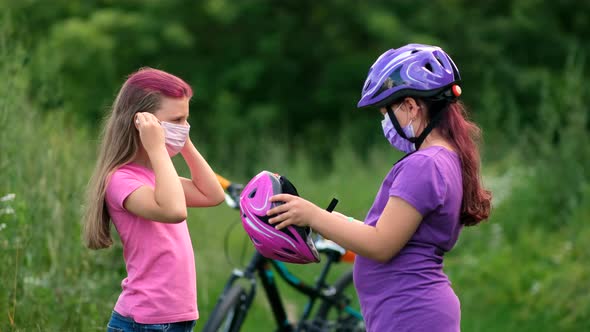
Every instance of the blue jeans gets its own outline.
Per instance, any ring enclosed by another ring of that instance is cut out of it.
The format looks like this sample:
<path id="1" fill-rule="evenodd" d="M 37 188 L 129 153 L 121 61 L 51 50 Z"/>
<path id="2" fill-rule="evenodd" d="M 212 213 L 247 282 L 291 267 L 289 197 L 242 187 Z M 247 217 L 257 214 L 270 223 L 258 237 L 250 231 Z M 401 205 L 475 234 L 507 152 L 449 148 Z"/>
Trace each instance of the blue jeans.
<path id="1" fill-rule="evenodd" d="M 196 321 L 189 321 L 169 323 L 159 324 L 144 324 L 138 323 L 129 317 L 125 317 L 114 311 L 107 326 L 107 332 L 156 332 L 160 331 L 173 332 L 192 332 L 195 325 L 196 325 Z"/>

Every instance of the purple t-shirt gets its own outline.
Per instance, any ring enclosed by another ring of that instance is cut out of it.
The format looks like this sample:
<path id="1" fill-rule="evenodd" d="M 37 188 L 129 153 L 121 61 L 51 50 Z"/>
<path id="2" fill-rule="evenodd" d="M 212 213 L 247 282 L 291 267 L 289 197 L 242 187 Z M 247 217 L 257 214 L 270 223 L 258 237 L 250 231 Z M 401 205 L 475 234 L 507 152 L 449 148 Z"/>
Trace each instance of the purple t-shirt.
<path id="1" fill-rule="evenodd" d="M 357 255 L 354 266 L 354 280 L 368 332 L 405 331 L 425 331 L 454 332 L 460 330 L 460 303 L 443 271 L 443 254 L 452 249 L 456 242 L 462 227 L 460 223 L 460 212 L 462 200 L 462 180 L 460 159 L 456 153 L 441 147 L 433 146 L 418 151 L 397 163 L 386 176 L 366 217 L 365 224 L 375 226 L 390 197 L 394 196 L 399 197 L 411 204 L 423 217 L 419 227 L 405 246 L 388 262 L 382 263 Z"/>

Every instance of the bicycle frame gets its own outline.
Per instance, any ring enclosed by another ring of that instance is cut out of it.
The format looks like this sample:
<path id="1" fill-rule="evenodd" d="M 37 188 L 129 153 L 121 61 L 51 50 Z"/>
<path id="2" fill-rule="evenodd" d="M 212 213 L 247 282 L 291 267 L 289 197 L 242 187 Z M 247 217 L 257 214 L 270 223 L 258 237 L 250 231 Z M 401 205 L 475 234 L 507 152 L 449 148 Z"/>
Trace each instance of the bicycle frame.
<path id="1" fill-rule="evenodd" d="M 308 302 L 301 317 L 298 321 L 295 330 L 299 330 L 309 317 L 317 299 L 319 299 L 332 302 L 340 306 L 349 313 L 362 319 L 362 315 L 357 311 L 349 306 L 341 298 L 334 296 L 334 291 L 326 287 L 325 281 L 332 263 L 339 259 L 336 253 L 327 253 L 327 261 L 322 268 L 321 272 L 314 286 L 311 286 L 306 284 L 290 272 L 284 263 L 276 260 L 269 259 L 256 252 L 247 266 L 244 270 L 234 270 L 223 291 L 224 294 L 238 279 L 249 279 L 251 286 L 245 301 L 245 307 L 241 313 L 237 324 L 241 324 L 245 319 L 248 311 L 256 295 L 257 285 L 256 277 L 260 278 L 273 314 L 278 331 L 285 332 L 294 330 L 292 323 L 288 320 L 284 305 L 278 288 L 276 284 L 273 269 L 277 271 L 278 275 L 292 287 L 309 298 Z"/>
<path id="2" fill-rule="evenodd" d="M 319 299 L 333 304 L 352 316 L 362 320 L 362 314 L 347 304 L 346 297 L 339 295 L 334 288 L 325 283 L 332 264 L 341 260 L 343 253 L 333 249 L 324 249 L 321 253 L 325 254 L 327 260 L 324 264 L 319 276 L 313 286 L 307 284 L 290 272 L 286 264 L 280 261 L 267 258 L 256 251 L 244 270 L 234 269 L 229 279 L 225 284 L 222 294 L 226 294 L 236 281 L 240 279 L 247 279 L 251 286 L 242 305 L 239 309 L 234 324 L 238 326 L 242 325 L 256 295 L 257 287 L 257 277 L 259 278 L 265 291 L 268 302 L 270 304 L 278 331 L 285 332 L 297 331 L 304 327 L 312 311 L 315 302 Z M 289 321 L 287 315 L 279 289 L 276 284 L 273 269 L 277 271 L 278 275 L 290 286 L 294 288 L 299 292 L 306 295 L 309 299 L 301 316 L 296 325 Z M 219 182 L 226 191 L 226 204 L 235 209 L 239 209 L 239 193 L 244 186 L 234 184 L 217 174 Z M 332 212 L 338 200 L 333 199 L 327 210 Z"/>

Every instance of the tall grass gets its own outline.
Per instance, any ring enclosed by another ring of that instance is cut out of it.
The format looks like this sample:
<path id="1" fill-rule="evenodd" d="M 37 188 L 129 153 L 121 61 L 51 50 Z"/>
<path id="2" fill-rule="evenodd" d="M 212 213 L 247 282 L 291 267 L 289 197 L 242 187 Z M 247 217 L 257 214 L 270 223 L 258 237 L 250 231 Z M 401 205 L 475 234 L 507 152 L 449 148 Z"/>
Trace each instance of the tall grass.
<path id="1" fill-rule="evenodd" d="M 575 69 L 580 63 L 573 57 L 560 82 L 548 81 L 539 105 L 551 120 L 523 150 L 506 150 L 505 157 L 493 165 L 484 165 L 486 180 L 496 194 L 495 207 L 490 222 L 474 228 L 465 229 L 455 250 L 447 255 L 445 267 L 462 302 L 462 322 L 464 331 L 577 331 L 590 329 L 590 299 L 587 295 L 590 227 L 590 184 L 587 171 L 590 167 L 588 144 L 588 93 Z M 95 160 L 96 138 L 85 129 L 72 126 L 60 111 L 39 112 L 27 92 L 29 77 L 25 51 L 5 35 L 0 34 L 0 82 L 0 331 L 103 331 L 120 289 L 120 282 L 126 274 L 119 242 L 111 249 L 92 253 L 81 245 L 80 215 L 84 189 Z M 334 197 L 341 199 L 337 210 L 362 219 L 370 206 L 382 178 L 398 157 L 383 139 L 383 144 L 371 150 L 369 161 L 358 159 L 343 139 L 338 145 L 333 171 L 317 175 L 313 161 L 303 152 L 293 158 L 288 156 L 273 142 L 262 142 L 259 163 L 243 166 L 256 171 L 266 169 L 286 175 L 295 183 L 301 195 L 323 207 Z M 198 296 L 201 319 L 197 331 L 211 311 L 231 270 L 241 265 L 253 251 L 240 225 L 237 212 L 224 205 L 207 209 L 191 209 L 189 223 L 197 260 Z M 244 331 L 273 331 L 271 315 L 261 289 Z M 279 282 L 292 317 L 301 312 L 302 298 Z M 292 271 L 313 282 L 318 265 L 292 266 Z M 253 174 L 233 176 L 222 171 L 236 166 L 218 165 L 212 160 L 213 168 L 237 182 L 245 183 Z M 224 243 L 228 228 L 237 225 L 229 235 L 228 254 L 233 263 L 226 262 Z M 350 266 L 337 267 L 331 278 Z M 560 140 L 552 140 L 556 128 L 560 134 Z M 187 173 L 180 160 L 176 161 L 182 173 Z M 495 146 L 495 155 L 504 149 Z M 377 119 L 375 135 L 380 135 Z M 487 104 L 497 105 L 493 99 Z"/>
<path id="2" fill-rule="evenodd" d="M 103 313 L 107 303 L 111 302 L 117 287 L 116 283 L 122 267 L 112 254 L 93 254 L 83 248 L 80 239 L 80 213 L 84 188 L 95 157 L 94 143 L 85 130 L 68 125 L 62 112 L 53 112 L 46 116 L 40 116 L 26 93 L 29 79 L 26 61 L 28 54 L 5 34 L 1 35 L 0 74 L 3 79 L 0 86 L 0 195 L 9 198 L 2 202 L 4 210 L 0 215 L 0 251 L 0 331 L 65 331 L 69 330 L 84 331 L 93 326 L 104 326 L 104 319 L 98 315 Z"/>
<path id="3" fill-rule="evenodd" d="M 586 286 L 590 273 L 587 263 L 590 258 L 587 242 L 589 235 L 590 206 L 589 185 L 590 154 L 587 145 L 590 140 L 589 95 L 582 72 L 584 56 L 572 52 L 560 78 L 546 80 L 544 85 L 539 87 L 540 94 L 538 102 L 542 124 L 534 133 L 520 133 L 526 143 L 517 150 L 518 158 L 511 154 L 502 162 L 486 170 L 494 182 L 510 186 L 508 191 L 495 188 L 500 194 L 501 202 L 495 207 L 489 225 L 464 232 L 457 250 L 447 260 L 448 270 L 463 301 L 464 329 L 470 331 L 578 331 L 590 329 L 590 299 L 587 295 Z"/>

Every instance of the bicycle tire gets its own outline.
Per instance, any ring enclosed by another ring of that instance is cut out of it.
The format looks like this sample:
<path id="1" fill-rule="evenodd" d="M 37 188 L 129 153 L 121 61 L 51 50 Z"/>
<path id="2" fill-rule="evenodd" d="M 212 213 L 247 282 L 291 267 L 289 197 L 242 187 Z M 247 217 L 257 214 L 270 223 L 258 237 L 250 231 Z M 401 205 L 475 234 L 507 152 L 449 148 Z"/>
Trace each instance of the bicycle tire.
<path id="1" fill-rule="evenodd" d="M 346 332 L 364 332 L 365 328 L 364 321 L 360 320 L 356 317 L 348 313 L 344 312 L 333 303 L 325 300 L 321 302 L 320 306 L 315 315 L 313 320 L 314 330 L 325 332 L 331 331 Z M 356 291 L 354 290 L 353 277 L 353 273 L 352 269 L 342 275 L 333 285 L 336 296 L 341 295 L 348 291 L 350 292 L 354 291 L 355 297 L 356 299 Z M 337 318 L 335 320 L 329 315 L 332 313 L 337 314 Z M 360 307 L 355 309 L 360 311 Z"/>
<path id="2" fill-rule="evenodd" d="M 237 284 L 235 284 L 225 293 L 216 305 L 212 312 L 203 329 L 202 332 L 217 332 L 221 331 L 228 332 L 234 332 L 239 331 L 240 327 L 235 324 L 241 325 L 241 317 L 245 308 L 241 307 L 244 305 L 246 297 L 246 293 L 243 287 Z"/>

